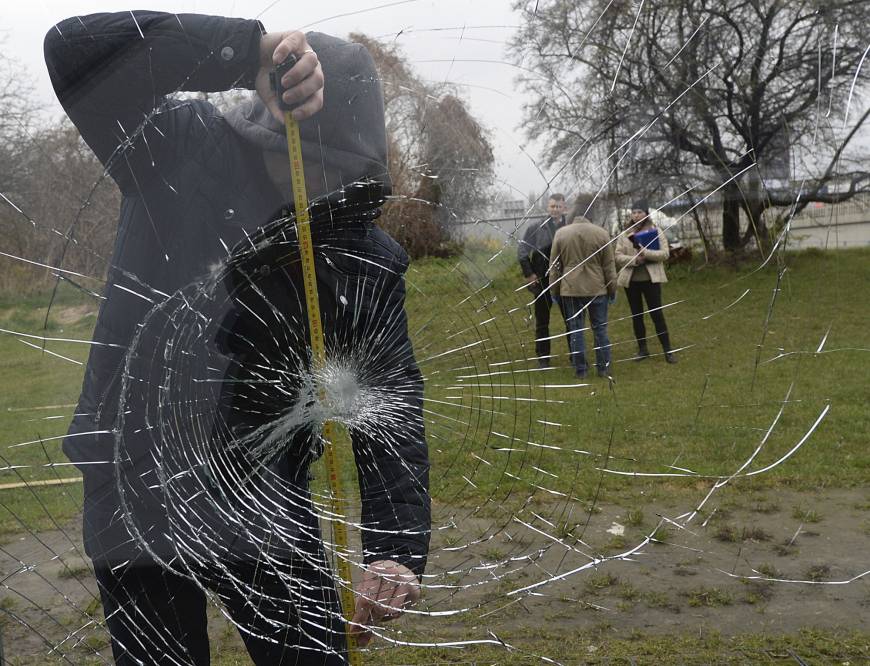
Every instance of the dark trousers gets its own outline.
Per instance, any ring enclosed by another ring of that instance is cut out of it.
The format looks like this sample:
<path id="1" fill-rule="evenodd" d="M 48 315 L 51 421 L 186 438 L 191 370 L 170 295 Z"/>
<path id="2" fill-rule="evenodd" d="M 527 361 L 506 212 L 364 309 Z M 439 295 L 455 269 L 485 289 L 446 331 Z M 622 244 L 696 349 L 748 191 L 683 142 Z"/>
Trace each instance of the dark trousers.
<path id="1" fill-rule="evenodd" d="M 646 330 L 643 317 L 645 300 L 647 309 L 655 327 L 657 336 L 665 352 L 671 352 L 671 347 L 665 317 L 661 309 L 662 303 L 661 284 L 648 281 L 633 281 L 625 290 L 626 295 L 632 315 L 632 322 L 634 334 L 640 348 L 645 350 L 647 346 L 646 337 Z"/>
<path id="2" fill-rule="evenodd" d="M 548 281 L 544 279 L 528 287 L 536 299 L 533 303 L 535 323 L 535 354 L 541 362 L 548 362 L 551 351 L 550 328 L 549 329 L 551 309 L 554 300 L 548 289 Z M 564 321 L 564 315 L 561 302 L 557 304 Z"/>
<path id="3" fill-rule="evenodd" d="M 199 577 L 219 597 L 233 621 L 238 626 L 248 652 L 256 666 L 338 666 L 345 663 L 343 625 L 331 577 L 305 561 L 280 572 L 271 564 L 229 567 L 218 574 Z M 156 565 L 111 567 L 95 564 L 95 571 L 117 666 L 206 666 L 210 663 L 205 594 L 196 583 Z"/>

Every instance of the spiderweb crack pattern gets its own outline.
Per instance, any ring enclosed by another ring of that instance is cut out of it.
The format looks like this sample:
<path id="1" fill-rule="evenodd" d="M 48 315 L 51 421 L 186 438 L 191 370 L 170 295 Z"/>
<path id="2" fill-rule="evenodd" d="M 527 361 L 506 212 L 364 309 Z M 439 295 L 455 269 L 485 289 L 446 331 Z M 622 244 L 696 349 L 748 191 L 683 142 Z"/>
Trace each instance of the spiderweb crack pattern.
<path id="1" fill-rule="evenodd" d="M 146 557 L 183 589 L 204 596 L 213 622 L 238 629 L 243 640 L 306 650 L 309 659 L 339 658 L 344 627 L 338 600 L 335 561 L 348 559 L 357 583 L 372 562 L 393 555 L 422 570 L 423 599 L 395 623 L 370 623 L 376 638 L 363 657 L 373 663 L 438 663 L 459 654 L 511 663 L 574 663 L 594 653 L 608 629 L 747 633 L 734 616 L 762 607 L 771 632 L 789 633 L 825 613 L 838 622 L 866 603 L 866 500 L 857 441 L 865 423 L 854 397 L 868 349 L 866 335 L 842 317 L 853 272 L 841 261 L 791 253 L 804 233 L 797 205 L 815 185 L 809 175 L 800 182 L 780 228 L 737 272 L 713 265 L 671 268 L 663 305 L 681 364 L 665 367 L 660 354 L 636 364 L 630 314 L 620 292 L 609 316 L 614 363 L 608 379 L 575 378 L 568 335 L 555 313 L 551 318 L 549 367 L 539 367 L 532 310 L 551 293 L 530 294 L 517 270 L 514 254 L 525 225 L 538 219 L 537 201 L 507 221 L 399 185 L 383 208 L 421 204 L 454 234 L 445 256 L 411 260 L 408 270 L 367 226 L 330 212 L 314 221 L 315 256 L 328 349 L 324 365 L 311 362 L 295 220 L 285 213 L 265 225 L 234 226 L 243 206 L 204 201 L 218 235 L 178 244 L 156 226 L 161 266 L 179 282 L 115 263 L 103 244 L 78 234 L 102 185 L 131 158 L 145 154 L 166 197 L 187 196 L 160 158 L 164 122 L 181 108 L 208 124 L 195 99 L 167 103 L 120 127 L 106 164 L 65 218 L 35 214 L 20 193 L 2 193 L 3 203 L 37 246 L 61 237 L 63 246 L 50 260 L 13 246 L 0 247 L 2 259 L 33 278 L 48 267 L 58 286 L 35 307 L 11 299 L 0 304 L 1 341 L 15 344 L 7 385 L 22 382 L 28 368 L 48 370 L 51 389 L 9 402 L 0 476 L 0 503 L 9 518 L 0 550 L 0 629 L 13 662 L 111 663 L 107 627 L 119 620 L 142 628 L 131 640 L 171 663 L 192 664 L 192 655 L 169 618 L 163 626 L 142 609 L 158 599 L 120 587 L 105 615 L 76 521 L 93 496 L 93 478 L 114 501 L 114 576 Z M 642 145 L 726 68 L 724 62 L 703 62 L 649 118 L 601 117 L 623 123 L 620 139 L 594 151 L 585 138 L 549 168 L 535 163 L 546 186 L 606 199 L 617 175 L 642 158 Z M 84 495 L 66 481 L 75 473 L 57 446 L 72 406 L 66 387 L 81 380 L 85 349 L 114 359 L 118 398 L 94 406 L 97 426 L 68 437 L 100 443 L 101 456 L 76 462 L 87 476 Z M 747 146 L 729 177 L 698 177 L 664 197 L 656 223 L 690 243 L 694 217 L 710 210 L 733 183 L 763 167 Z M 105 307 L 120 297 L 138 304 L 127 345 L 90 337 L 93 318 L 57 324 L 68 303 Z M 604 78 L 611 93 L 633 65 L 633 46 L 646 19 L 661 9 L 659 2 L 634 4 L 624 27 L 615 26 L 618 66 Z M 321 432 L 326 422 L 340 424 L 346 496 L 334 500 L 327 486 Z M 830 105 L 847 119 L 859 115 L 862 56 L 841 99 L 831 89 Z M 700 17 L 665 58 L 678 63 L 720 23 Z M 429 164 L 415 164 L 411 172 L 444 188 L 467 175 L 460 166 L 433 178 Z M 819 115 L 816 149 L 826 157 L 835 141 Z M 442 109 L 427 89 L 409 95 L 428 114 Z M 589 34 L 606 29 L 611 3 L 601 3 Z M 427 491 L 428 465 L 408 444 L 426 440 L 432 465 Z M 459 86 L 467 70 L 456 56 L 446 76 Z M 551 71 L 518 70 L 562 90 Z M 332 529 L 340 522 L 352 534 L 349 546 L 338 543 Z M 205 263 L 188 255 L 198 243 L 212 245 Z M 211 645 L 239 652 L 232 632 Z M 432 523 L 414 519 L 414 507 L 430 506 Z M 579 634 L 591 635 L 578 650 L 562 644 Z M 78 271 L 79 254 L 102 268 Z M 529 145 L 514 145 L 515 159 L 532 155 Z M 450 29 L 462 43 L 475 26 Z M 415 146 L 395 145 L 412 164 Z M 202 74 L 197 67 L 174 92 Z"/>

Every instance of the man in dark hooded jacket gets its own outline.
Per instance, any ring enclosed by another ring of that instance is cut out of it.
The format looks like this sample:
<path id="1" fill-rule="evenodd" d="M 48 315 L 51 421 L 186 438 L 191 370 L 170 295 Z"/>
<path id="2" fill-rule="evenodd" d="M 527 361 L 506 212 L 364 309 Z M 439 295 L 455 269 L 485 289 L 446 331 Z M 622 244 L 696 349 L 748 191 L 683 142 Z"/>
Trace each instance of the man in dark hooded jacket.
<path id="1" fill-rule="evenodd" d="M 360 484 L 363 573 L 353 622 L 362 644 L 372 636 L 368 624 L 396 616 L 417 598 L 429 542 L 428 464 L 422 414 L 422 379 L 411 349 L 404 309 L 405 251 L 372 223 L 389 188 L 382 96 L 371 58 L 362 46 L 317 33 L 266 33 L 258 21 L 141 11 L 75 17 L 55 25 L 45 37 L 45 59 L 59 101 L 122 192 L 119 226 L 79 402 L 63 450 L 84 474 L 84 541 L 97 576 L 117 664 L 208 664 L 205 601 L 210 593 L 224 604 L 256 664 L 344 664 L 344 627 L 320 534 L 319 516 L 308 490 L 309 465 L 319 454 L 319 429 L 324 421 L 343 421 L 351 435 Z M 306 344 L 308 335 L 282 116 L 268 74 L 292 52 L 299 61 L 280 81 L 302 134 L 306 184 L 311 198 L 316 269 L 329 363 L 319 371 L 312 368 Z M 224 114 L 204 99 L 174 99 L 171 93 L 224 91 L 234 88 L 255 89 L 257 96 Z"/>
<path id="2" fill-rule="evenodd" d="M 523 275 L 527 280 L 526 287 L 534 295 L 533 308 L 535 323 L 535 349 L 537 362 L 540 368 L 548 368 L 551 362 L 550 325 L 550 311 L 554 300 L 549 289 L 549 278 L 548 274 L 551 248 L 556 231 L 564 227 L 566 223 L 565 216 L 566 204 L 564 194 L 554 193 L 548 197 L 547 209 L 548 215 L 543 219 L 529 222 L 525 229 L 522 239 L 518 242 L 517 255 Z M 564 318 L 561 302 L 558 306 Z"/>

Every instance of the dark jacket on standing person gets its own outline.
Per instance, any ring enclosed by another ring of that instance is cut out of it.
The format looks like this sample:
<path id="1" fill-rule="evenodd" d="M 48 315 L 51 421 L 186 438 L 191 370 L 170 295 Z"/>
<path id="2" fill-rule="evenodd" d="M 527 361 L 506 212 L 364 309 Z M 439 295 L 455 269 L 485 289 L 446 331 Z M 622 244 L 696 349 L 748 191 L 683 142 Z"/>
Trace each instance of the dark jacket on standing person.
<path id="1" fill-rule="evenodd" d="M 565 226 L 565 216 L 558 220 L 548 216 L 542 220 L 530 222 L 527 226 L 522 238 L 518 244 L 518 258 L 524 277 L 530 277 L 533 273 L 540 279 L 544 279 L 550 263 L 551 248 L 556 231 Z"/>
<path id="2" fill-rule="evenodd" d="M 552 246 L 550 272 L 550 288 L 553 293 L 560 296 L 581 297 L 592 297 L 606 295 L 614 296 L 616 292 L 616 271 L 613 244 L 607 232 L 584 217 L 576 216 L 571 223 L 557 232 Z"/>
<path id="3" fill-rule="evenodd" d="M 149 346 L 164 343 L 187 304 L 220 274 L 228 284 L 238 279 L 265 301 L 257 315 L 289 327 L 287 337 L 303 342 L 306 334 L 298 273 L 299 257 L 294 228 L 287 224 L 290 195 L 272 185 L 264 163 L 264 142 L 255 141 L 240 128 L 258 117 L 253 107 L 236 114 L 235 127 L 208 100 L 171 98 L 179 91 L 225 91 L 235 87 L 252 89 L 259 64 L 260 22 L 199 15 L 139 11 L 78 17 L 58 23 L 45 37 L 45 57 L 58 100 L 123 193 L 118 230 L 77 409 L 63 448 L 84 476 L 84 535 L 87 553 L 96 561 L 146 563 L 179 555 L 167 513 L 172 502 L 165 477 L 169 440 L 207 440 L 220 426 L 247 427 L 236 409 L 226 425 L 212 415 L 203 433 L 184 420 L 207 409 L 198 403 L 164 402 L 161 382 L 176 381 L 182 366 L 165 367 L 161 359 L 179 350 Z M 389 337 L 372 363 L 395 381 L 389 388 L 403 408 L 402 419 L 385 419 L 381 427 L 351 431 L 360 479 L 365 562 L 391 558 L 420 574 L 425 564 L 429 538 L 428 462 L 422 415 L 422 379 L 411 348 L 404 311 L 404 273 L 409 259 L 400 246 L 372 223 L 380 198 L 348 214 L 341 187 L 365 177 L 380 179 L 389 192 L 382 99 L 371 57 L 363 47 L 313 32 L 307 37 L 320 59 L 327 82 L 323 111 L 300 124 L 309 194 L 325 198 L 313 223 L 317 274 L 328 347 L 347 349 L 352 336 Z M 251 332 L 238 293 L 228 292 L 225 309 L 188 323 L 185 331 L 197 332 L 201 326 L 234 331 L 248 351 L 216 346 L 208 352 L 240 367 L 248 353 L 270 363 L 258 345 L 288 354 L 278 325 L 261 342 Z M 310 452 L 289 450 L 269 464 L 278 479 L 306 480 Z M 273 529 L 288 498 L 275 495 L 276 516 L 250 516 L 264 530 Z M 266 394 L 273 412 L 288 409 L 289 394 Z M 263 136 L 280 152 L 287 144 L 267 126 Z M 203 392 L 208 409 L 219 410 L 225 396 Z M 311 538 L 288 523 L 288 540 Z M 245 272 L 253 267 L 269 280 L 256 282 Z M 285 304 L 291 311 L 274 313 L 271 303 Z M 280 256 L 269 251 L 270 242 L 285 249 Z M 156 431 L 155 419 L 176 429 Z M 296 352 L 305 366 L 307 355 L 303 349 Z M 278 260 L 283 270 L 270 272 Z M 134 505 L 137 516 L 124 515 Z"/>

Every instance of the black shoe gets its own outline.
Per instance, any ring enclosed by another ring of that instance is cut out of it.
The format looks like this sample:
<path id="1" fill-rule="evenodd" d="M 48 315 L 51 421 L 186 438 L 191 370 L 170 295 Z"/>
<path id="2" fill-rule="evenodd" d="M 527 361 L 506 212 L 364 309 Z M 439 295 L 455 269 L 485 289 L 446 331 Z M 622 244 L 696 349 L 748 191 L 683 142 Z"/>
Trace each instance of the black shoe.
<path id="1" fill-rule="evenodd" d="M 539 360 L 538 363 L 538 367 L 541 369 L 546 369 L 550 367 L 550 361 L 548 360 Z"/>
<path id="2" fill-rule="evenodd" d="M 671 364 L 675 364 L 678 362 L 676 357 L 675 356 L 672 352 L 666 352 L 665 355 L 665 359 L 667 363 Z"/>
<path id="3" fill-rule="evenodd" d="M 578 370 L 575 373 L 576 378 L 585 379 L 587 378 L 587 372 Z"/>
<path id="4" fill-rule="evenodd" d="M 637 355 L 632 359 L 635 361 L 642 361 L 650 356 L 646 342 L 644 342 L 639 344 Z"/>

